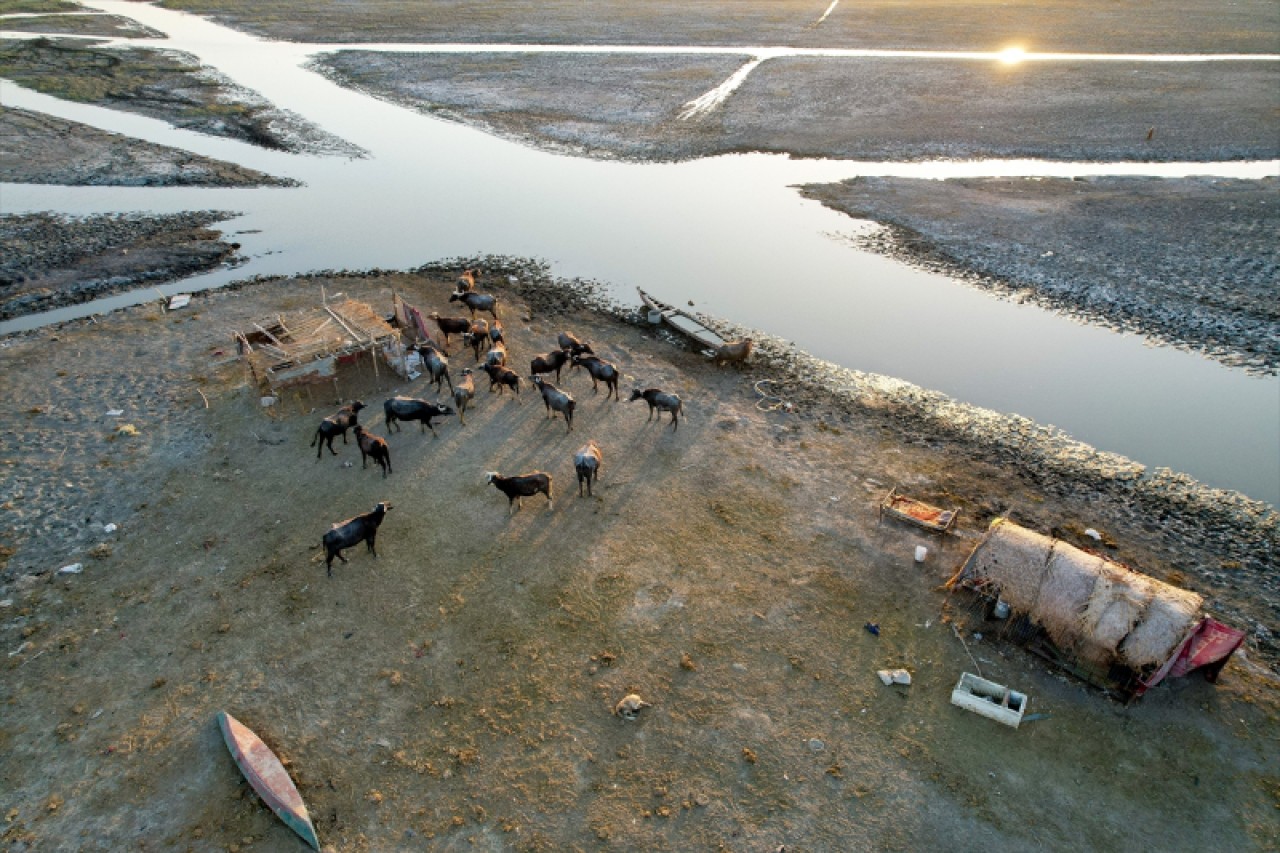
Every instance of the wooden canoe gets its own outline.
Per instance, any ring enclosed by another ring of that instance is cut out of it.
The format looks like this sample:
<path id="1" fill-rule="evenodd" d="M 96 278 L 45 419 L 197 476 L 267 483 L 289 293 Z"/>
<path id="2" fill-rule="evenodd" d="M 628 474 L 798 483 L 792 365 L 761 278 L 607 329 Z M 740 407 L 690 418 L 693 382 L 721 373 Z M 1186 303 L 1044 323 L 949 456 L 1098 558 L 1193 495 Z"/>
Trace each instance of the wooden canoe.
<path id="1" fill-rule="evenodd" d="M 673 329 L 691 339 L 701 347 L 715 350 L 727 341 L 724 338 L 706 325 L 695 316 L 670 304 L 657 299 L 642 289 L 636 288 L 642 301 L 649 311 L 656 312 L 660 319 Z"/>
<path id="2" fill-rule="evenodd" d="M 316 851 L 320 846 L 307 809 L 295 785 L 277 756 L 255 733 L 226 712 L 221 710 L 216 717 L 225 742 L 236 763 L 249 783 L 271 810 Z"/>
<path id="3" fill-rule="evenodd" d="M 945 510 L 897 493 L 895 485 L 880 503 L 880 513 L 934 532 L 945 532 L 953 525 L 958 514 L 958 510 Z"/>

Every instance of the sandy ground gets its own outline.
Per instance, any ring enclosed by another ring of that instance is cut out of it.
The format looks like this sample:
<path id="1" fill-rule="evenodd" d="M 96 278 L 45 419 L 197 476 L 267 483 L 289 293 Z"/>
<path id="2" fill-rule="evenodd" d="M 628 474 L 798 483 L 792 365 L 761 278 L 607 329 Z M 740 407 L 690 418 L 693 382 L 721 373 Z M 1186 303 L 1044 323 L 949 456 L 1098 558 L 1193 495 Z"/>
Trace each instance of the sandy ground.
<path id="1" fill-rule="evenodd" d="M 1164 686 L 1127 709 L 994 638 L 1001 629 L 939 589 L 994 513 L 1012 505 L 1020 522 L 1083 543 L 1084 527 L 1102 529 L 1117 559 L 1207 592 L 1218 556 L 1182 543 L 1176 565 L 1163 552 L 1194 519 L 1178 517 L 1147 532 L 1124 503 L 1085 489 L 1049 498 L 1037 472 L 989 462 L 957 445 L 902 440 L 928 421 L 904 408 L 807 392 L 771 368 L 769 351 L 747 370 L 721 369 L 645 327 L 575 307 L 563 286 L 486 286 L 500 292 L 514 362 L 521 365 L 569 327 L 624 369 L 623 387 L 654 384 L 681 394 L 688 410 L 678 429 L 646 422 L 644 406 L 604 400 L 579 373 L 561 382 L 581 403 L 572 433 L 531 395 L 479 395 L 465 427 L 451 417 L 431 433 L 385 431 L 380 402 L 398 392 L 434 398 L 433 389 L 355 364 L 334 385 L 293 392 L 265 411 L 234 356 L 229 331 L 340 290 L 387 308 L 393 289 L 425 309 L 446 307 L 452 276 L 442 272 L 284 281 L 198 296 L 190 309 L 165 314 L 157 303 L 8 339 L 0 353 L 5 397 L 24 402 L 2 414 L 9 527 L 0 644 L 6 651 L 0 740 L 9 849 L 289 850 L 290 834 L 245 789 L 220 742 L 212 715 L 224 708 L 258 730 L 287 758 L 329 850 L 496 849 L 987 849 L 994 845 L 1110 849 L 1128 846 L 1135 824 L 1160 848 L 1264 848 L 1276 832 L 1276 678 L 1259 664 L 1256 634 L 1216 687 L 1194 678 Z M 362 469 L 354 444 L 317 458 L 308 440 L 340 398 L 368 402 L 367 424 L 390 441 L 393 473 Z M 1043 719 L 1012 731 L 948 705 L 954 680 L 975 669 L 1027 692 Z M 357 549 L 327 579 L 317 544 L 326 527 L 389 499 L 377 560 Z M 944 539 L 877 518 L 875 501 L 892 483 L 962 512 L 959 532 Z M 513 515 L 482 472 L 538 469 L 555 477 L 556 501 L 531 500 Z M 594 498 L 576 495 L 570 457 L 589 438 L 601 444 L 606 462 Z M 768 376 L 799 411 L 762 411 L 752 383 Z M 634 724 L 612 715 L 611 706 L 632 691 L 653 703 Z M 873 672 L 905 665 L 915 683 L 887 689 Z M 472 356 L 453 355 L 454 375 Z"/>

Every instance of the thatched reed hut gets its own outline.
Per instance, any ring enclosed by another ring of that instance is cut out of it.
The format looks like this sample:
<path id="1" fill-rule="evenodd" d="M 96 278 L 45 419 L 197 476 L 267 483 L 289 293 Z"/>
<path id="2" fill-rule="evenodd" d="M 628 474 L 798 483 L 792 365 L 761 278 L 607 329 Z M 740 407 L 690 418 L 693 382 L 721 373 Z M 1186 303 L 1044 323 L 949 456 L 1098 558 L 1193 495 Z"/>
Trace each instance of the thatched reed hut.
<path id="1" fill-rule="evenodd" d="M 950 586 L 961 585 L 1007 604 L 1016 618 L 1009 623 L 1017 637 L 1084 678 L 1127 696 L 1139 695 L 1168 674 L 1182 674 L 1192 668 L 1216 665 L 1215 676 L 1244 635 L 1203 616 L 1203 599 L 1198 594 L 1174 587 L 1091 552 L 1016 525 L 1006 519 L 997 519 L 954 577 Z M 1219 641 L 1209 653 L 1196 640 L 1211 629 Z M 1184 660 L 1180 672 L 1174 672 L 1174 664 L 1193 650 L 1196 657 Z"/>

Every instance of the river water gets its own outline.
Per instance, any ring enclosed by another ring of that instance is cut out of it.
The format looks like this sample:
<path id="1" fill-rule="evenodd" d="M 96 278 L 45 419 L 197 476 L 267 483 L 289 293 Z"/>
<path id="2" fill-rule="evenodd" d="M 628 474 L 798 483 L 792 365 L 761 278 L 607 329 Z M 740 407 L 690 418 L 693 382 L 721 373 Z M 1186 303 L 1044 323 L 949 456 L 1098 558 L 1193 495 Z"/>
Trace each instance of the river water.
<path id="1" fill-rule="evenodd" d="M 441 258 L 494 254 L 545 259 L 556 275 L 600 280 L 621 300 L 634 302 L 636 285 L 673 301 L 693 300 L 700 310 L 782 337 L 820 358 L 854 369 L 895 376 L 965 402 L 1055 425 L 1083 442 L 1280 505 L 1280 378 L 1252 376 L 1196 355 L 990 296 L 943 276 L 928 274 L 850 247 L 848 237 L 868 226 L 799 197 L 793 185 L 875 174 L 935 178 L 970 175 L 1216 174 L 1249 177 L 1276 174 L 1276 164 L 1070 164 L 1029 161 L 992 161 L 907 164 L 792 160 L 774 155 L 734 155 L 678 164 L 613 164 L 541 152 L 343 89 L 300 66 L 330 46 L 262 41 L 197 18 L 146 5 L 100 1 L 90 5 L 140 20 L 170 37 L 156 44 L 189 52 L 236 81 L 369 153 L 363 158 L 290 155 L 174 129 L 162 122 L 49 98 L 3 82 L 0 97 L 6 106 L 23 106 L 302 181 L 299 188 L 227 189 L 74 187 L 0 184 L 0 213 L 49 210 L 79 215 L 102 212 L 219 209 L 242 214 L 224 226 L 250 262 L 162 287 L 168 293 L 214 287 L 247 277 L 335 269 L 410 268 Z M 132 303 L 141 297 L 127 295 L 0 325 L 0 334 Z"/>

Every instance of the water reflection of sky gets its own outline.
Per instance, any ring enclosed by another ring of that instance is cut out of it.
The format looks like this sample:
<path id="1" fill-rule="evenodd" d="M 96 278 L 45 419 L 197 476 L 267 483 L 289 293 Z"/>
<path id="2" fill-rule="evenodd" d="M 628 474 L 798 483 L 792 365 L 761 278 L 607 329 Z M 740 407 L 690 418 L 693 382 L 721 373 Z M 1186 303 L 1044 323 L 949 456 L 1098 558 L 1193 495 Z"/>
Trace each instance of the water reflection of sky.
<path id="1" fill-rule="evenodd" d="M 299 68 L 308 48 L 257 39 L 154 7 L 100 2 L 176 36 L 175 44 L 271 100 L 372 153 L 364 159 L 293 156 L 179 131 L 153 120 L 57 101 L 4 84 L 5 106 L 26 106 L 306 182 L 298 189 L 150 189 L 8 185 L 0 186 L 0 212 L 48 209 L 75 213 L 217 209 L 244 213 L 229 225 L 251 263 L 164 288 L 176 292 L 253 276 L 330 269 L 409 268 L 440 258 L 486 254 L 543 257 L 557 274 L 605 281 L 620 300 L 633 301 L 637 285 L 674 300 L 693 299 L 701 309 L 796 342 L 802 349 L 847 367 L 895 376 L 975 404 L 1053 424 L 1096 446 L 1280 504 L 1280 379 L 1246 376 L 1202 357 L 1086 325 L 1028 306 L 1017 305 L 851 248 L 844 238 L 861 225 L 798 196 L 793 185 L 874 174 L 931 177 L 1002 174 L 1276 174 L 1276 164 L 1067 164 L 1034 162 L 889 164 L 795 161 L 773 155 L 738 155 L 678 164 L 642 165 L 601 162 L 546 154 L 347 91 Z"/>

